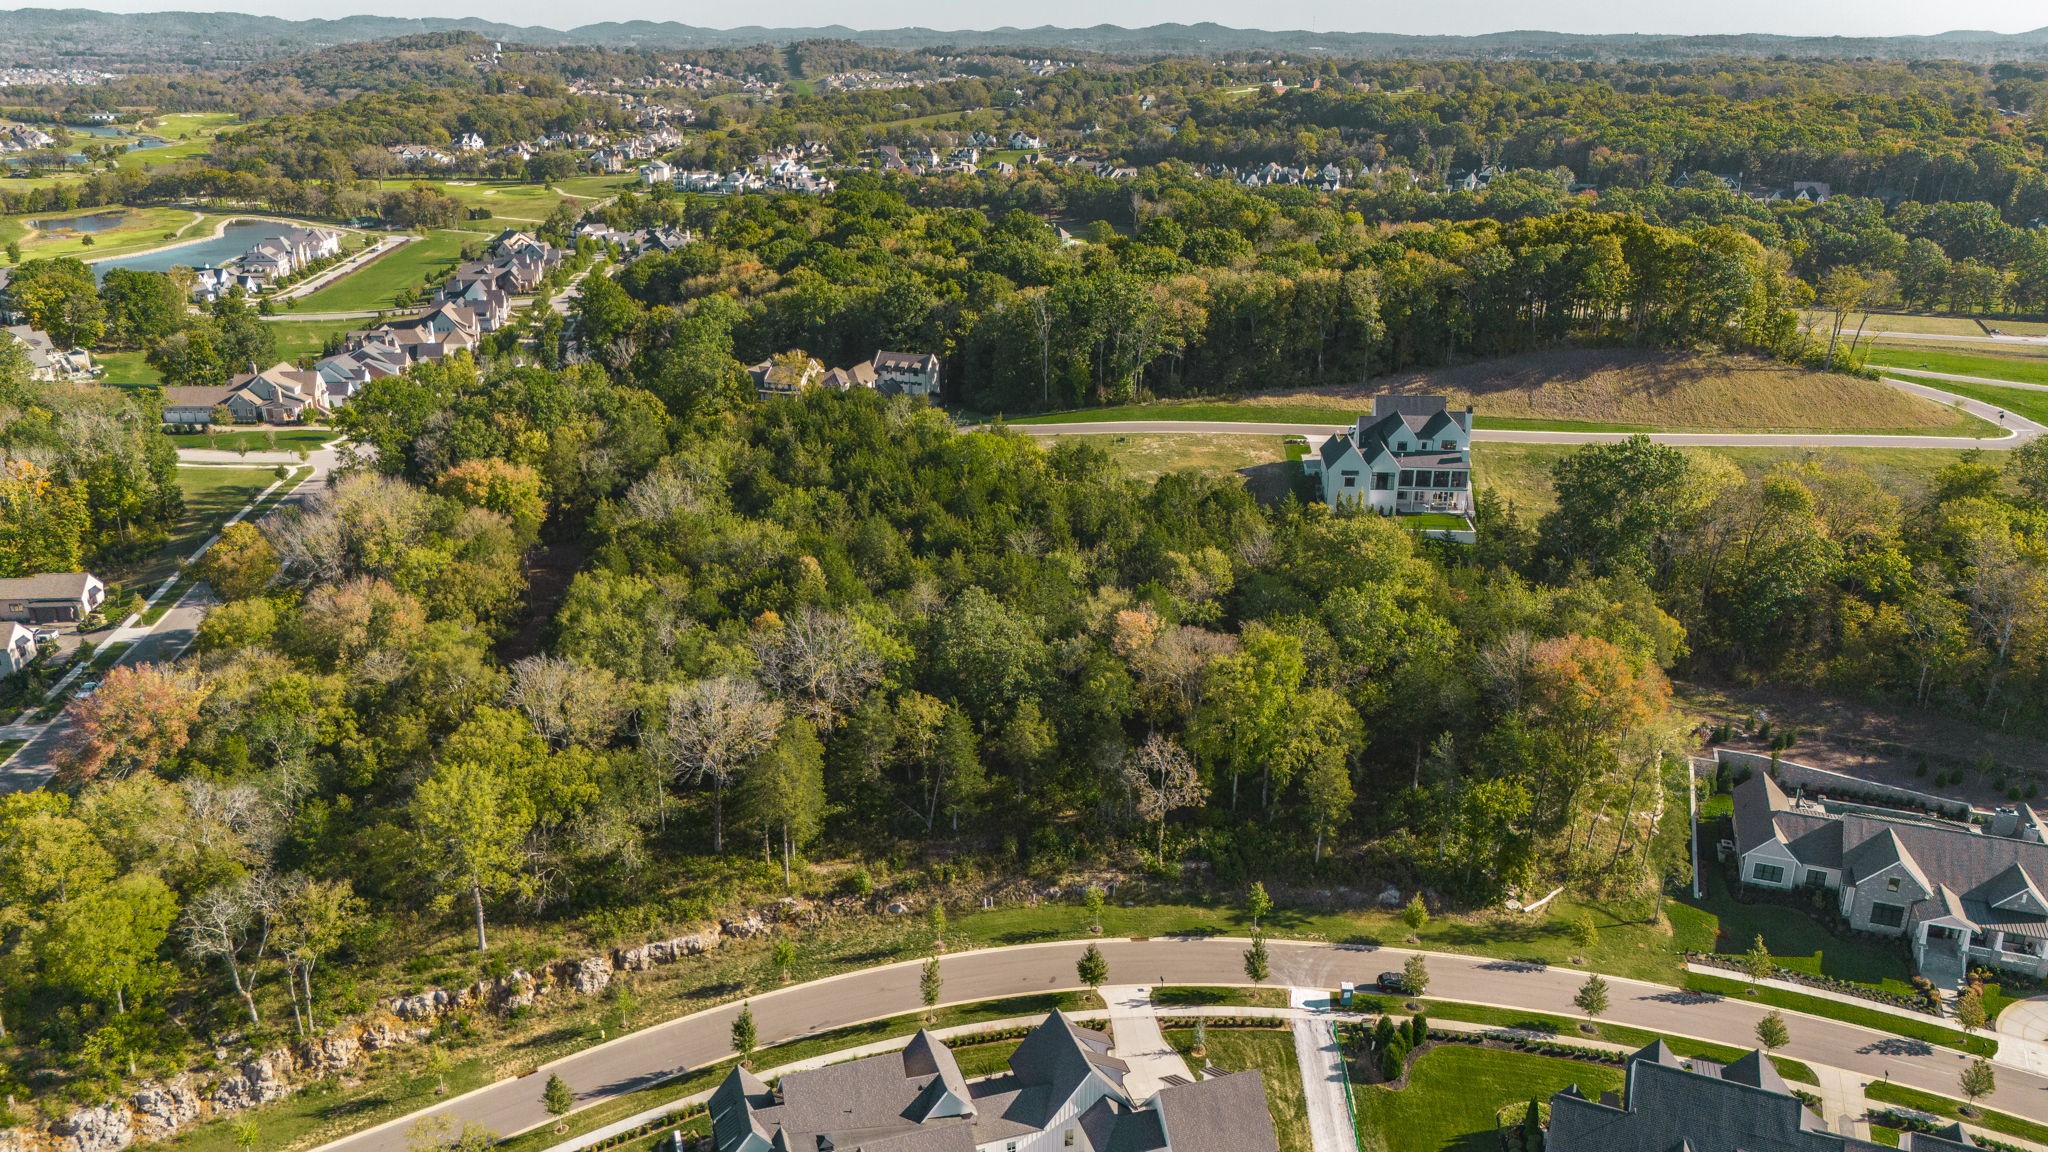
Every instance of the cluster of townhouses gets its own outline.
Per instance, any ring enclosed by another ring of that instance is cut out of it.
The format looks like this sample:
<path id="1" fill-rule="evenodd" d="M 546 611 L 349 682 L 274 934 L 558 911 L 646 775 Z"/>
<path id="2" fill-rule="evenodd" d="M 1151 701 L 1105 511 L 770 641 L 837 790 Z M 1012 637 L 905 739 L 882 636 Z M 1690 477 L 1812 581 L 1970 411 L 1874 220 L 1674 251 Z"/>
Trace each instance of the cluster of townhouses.
<path id="1" fill-rule="evenodd" d="M 845 368 L 826 369 L 819 360 L 797 350 L 763 361 L 748 368 L 760 399 L 797 395 L 818 388 L 840 391 L 872 389 L 887 395 L 904 395 L 930 399 L 938 395 L 942 381 L 941 360 L 935 354 L 878 351 L 871 360 Z"/>
<path id="2" fill-rule="evenodd" d="M 574 236 L 578 241 L 588 238 L 603 246 L 620 251 L 629 259 L 647 254 L 673 252 L 693 242 L 695 238 L 692 230 L 669 227 L 637 229 L 629 232 L 615 229 L 600 221 L 586 221 L 579 226 Z"/>
<path id="3" fill-rule="evenodd" d="M 634 166 L 654 159 L 679 147 L 682 142 L 682 135 L 675 127 L 662 126 L 626 139 L 600 145 L 586 161 L 587 166 L 598 172 L 606 174 L 620 174 L 631 170 Z"/>
<path id="4" fill-rule="evenodd" d="M 1469 516 L 1472 511 L 1470 452 L 1473 410 L 1453 411 L 1442 396 L 1381 395 L 1373 398 L 1370 412 L 1352 425 L 1319 440 L 1312 438 L 1302 462 L 1304 472 L 1318 482 L 1325 502 L 1332 507 L 1351 507 L 1387 516 L 1437 514 Z"/>
<path id="5" fill-rule="evenodd" d="M 1245 187 L 1302 186 L 1335 192 L 1344 186 L 1344 173 L 1335 163 L 1329 163 L 1318 168 L 1314 166 L 1295 167 L 1269 163 L 1262 166 L 1240 168 L 1215 163 L 1202 170 L 1207 178 L 1229 180 Z"/>
<path id="6" fill-rule="evenodd" d="M 1853 1118 L 1843 1118 L 1839 1135 L 1792 1092 L 1764 1052 L 1756 1050 L 1727 1065 L 1678 1057 L 1660 1040 L 1628 1056 L 1623 1091 L 1589 1099 L 1575 1085 L 1552 1095 L 1544 1149 L 1551 1152 L 1876 1152 L 1881 1146 L 1847 1133 Z M 1900 1132 L 1898 1147 L 1909 1152 L 1962 1152 L 1979 1147 L 1958 1123 L 1930 1132 Z"/>
<path id="7" fill-rule="evenodd" d="M 1722 857 L 1737 866 L 1741 884 L 1757 889 L 1830 892 L 1839 916 L 1854 930 L 1906 940 L 1919 973 L 1944 991 L 1958 987 L 1971 967 L 1988 966 L 2016 971 L 2037 980 L 2048 976 L 2048 825 L 2025 803 L 1988 811 L 1805 766 L 1722 749 L 1717 758 L 1734 773 L 1733 842 L 1722 844 Z"/>
<path id="8" fill-rule="evenodd" d="M 331 229 L 294 227 L 260 242 L 240 256 L 216 266 L 196 268 L 193 293 L 201 301 L 210 302 L 239 289 L 245 294 L 254 295 L 280 283 L 313 263 L 340 256 L 342 249 L 342 233 Z"/>
<path id="9" fill-rule="evenodd" d="M 1133 1099 L 1128 1065 L 1110 1054 L 1110 1039 L 1053 1013 L 1035 1028 L 1010 1056 L 1008 1073 L 969 1081 L 946 1045 L 926 1031 L 919 1031 L 903 1050 L 785 1075 L 772 1088 L 743 1066 L 730 1072 L 709 1101 L 715 1152 L 1178 1152 L 1278 1152 L 1260 1072 L 1215 1073 L 1200 1081 L 1172 1083 L 1145 1099 Z"/>
<path id="10" fill-rule="evenodd" d="M 462 265 L 439 289 L 426 313 L 346 334 L 340 349 L 305 370 L 284 363 L 236 375 L 223 387 L 186 387 L 165 389 L 164 423 L 175 425 L 208 425 L 224 416 L 235 423 L 293 424 L 335 409 L 373 380 L 399 375 L 414 364 L 439 360 L 463 352 L 473 352 L 485 336 L 504 326 L 512 317 L 515 297 L 531 296 L 565 253 L 526 233 L 507 231 L 495 238 L 483 258 Z"/>

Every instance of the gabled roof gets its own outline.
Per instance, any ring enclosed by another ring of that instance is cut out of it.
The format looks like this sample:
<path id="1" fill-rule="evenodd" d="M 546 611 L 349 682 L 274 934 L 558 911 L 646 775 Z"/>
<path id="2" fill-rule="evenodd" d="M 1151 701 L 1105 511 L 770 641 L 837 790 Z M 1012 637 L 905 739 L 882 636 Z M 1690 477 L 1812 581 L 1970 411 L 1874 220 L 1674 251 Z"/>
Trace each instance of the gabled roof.
<path id="1" fill-rule="evenodd" d="M 83 598 L 96 578 L 88 573 L 74 572 L 70 573 L 42 573 L 23 577 L 0 579 L 0 599 L 27 600 L 58 600 L 75 601 Z"/>
<path id="2" fill-rule="evenodd" d="M 1270 1123 L 1262 1077 L 1255 1069 L 1160 1089 L 1151 1106 L 1159 1114 L 1161 1129 L 1172 1152 L 1278 1152 L 1277 1140 Z"/>
<path id="3" fill-rule="evenodd" d="M 1933 885 L 1901 841 L 1896 830 L 1887 823 L 1874 828 L 1871 834 L 1844 851 L 1845 879 L 1853 884 L 1898 865 L 1915 880 L 1922 889 L 1932 891 Z M 1850 833 L 1845 827 L 1845 843 Z"/>

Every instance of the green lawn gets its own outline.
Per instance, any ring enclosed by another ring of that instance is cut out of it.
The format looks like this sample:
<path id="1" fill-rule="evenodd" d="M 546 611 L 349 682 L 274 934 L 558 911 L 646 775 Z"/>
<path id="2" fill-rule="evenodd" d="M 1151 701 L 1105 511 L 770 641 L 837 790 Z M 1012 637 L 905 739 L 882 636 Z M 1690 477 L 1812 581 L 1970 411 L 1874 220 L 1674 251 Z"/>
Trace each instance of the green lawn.
<path id="1" fill-rule="evenodd" d="M 1980 1055 L 1995 1054 L 1998 1042 L 1985 1034 L 1971 1035 L 1935 1023 L 1930 1016 L 1925 1022 L 1900 1014 L 1772 987 L 1755 987 L 1744 979 L 1688 973 L 1683 985 L 1690 990 L 1746 999 L 1780 1008 L 1838 1020 L 1851 1024 Z M 1797 1023 L 1791 1025 L 1796 1032 Z"/>
<path id="2" fill-rule="evenodd" d="M 1439 513 L 1426 513 L 1424 514 L 1401 517 L 1399 523 L 1412 530 L 1470 530 L 1472 526 L 1464 516 Z"/>
<path id="3" fill-rule="evenodd" d="M 1910 371 L 1914 369 L 1958 375 L 1975 376 L 2026 383 L 2048 384 L 2048 355 L 1998 354 L 1963 353 L 1915 345 L 1908 347 L 1880 346 L 1870 350 L 1870 364 Z"/>
<path id="4" fill-rule="evenodd" d="M 1934 386 L 2015 412 L 2037 422 L 2048 423 L 2048 392 L 1951 381 L 1932 381 Z"/>
<path id="5" fill-rule="evenodd" d="M 162 385 L 161 373 L 147 363 L 144 351 L 130 351 L 95 353 L 95 360 L 107 370 L 102 380 L 109 385 L 120 387 Z"/>
<path id="6" fill-rule="evenodd" d="M 621 190 L 637 186 L 637 179 L 617 176 L 581 176 L 556 181 L 553 186 L 568 195 L 584 199 L 603 199 L 617 195 Z"/>
<path id="7" fill-rule="evenodd" d="M 1865 1095 L 1872 1100 L 1906 1107 L 1952 1119 L 1962 1119 L 1958 1110 L 1962 1102 L 1887 1081 L 1873 1081 L 1866 1086 Z M 1976 1116 L 1969 1119 L 1970 1123 L 2003 1134 L 2038 1143 L 2048 1143 L 2048 1125 L 1988 1109 L 1975 1104 Z"/>
<path id="8" fill-rule="evenodd" d="M 168 435 L 169 439 L 179 448 L 206 448 L 233 451 L 245 449 L 249 451 L 293 451 L 302 448 L 312 450 L 334 438 L 338 433 L 320 429 L 289 428 L 285 429 L 240 429 L 217 432 Z"/>
<path id="9" fill-rule="evenodd" d="M 1505 1104 L 1546 1098 L 1572 1084 L 1596 1100 L 1602 1091 L 1621 1091 L 1624 1072 L 1619 1068 L 1554 1057 L 1457 1045 L 1441 1045 L 1416 1058 L 1406 1088 L 1392 1089 L 1379 1085 L 1354 1085 L 1353 1094 L 1360 1152 L 1495 1152 L 1495 1113 Z"/>
<path id="10" fill-rule="evenodd" d="M 1285 989 L 1260 987 L 1171 986 L 1153 988 L 1151 1002 L 1161 1010 L 1215 1006 L 1283 1008 L 1288 1006 L 1289 996 Z"/>
<path id="11" fill-rule="evenodd" d="M 1745 904 L 1734 900 L 1727 890 L 1726 879 L 1718 868 L 1703 869 L 1701 884 L 1705 897 L 1700 906 L 1715 917 L 1718 926 L 1713 947 L 1698 950 L 1730 954 L 1746 952 L 1761 934 L 1778 966 L 1815 976 L 1823 975 L 1880 987 L 1902 995 L 1912 995 L 1910 966 L 1901 948 L 1844 940 L 1830 935 L 1815 919 L 1801 910 L 1772 903 Z"/>
<path id="12" fill-rule="evenodd" d="M 266 325 L 276 339 L 276 359 L 296 363 L 301 357 L 318 355 L 323 352 L 329 338 L 368 326 L 366 319 L 325 321 L 288 319 L 290 311 L 281 311 L 278 318 L 267 320 Z M 311 311 L 302 302 L 299 308 Z"/>
<path id="13" fill-rule="evenodd" d="M 1581 1037 L 1641 1048 L 1660 1038 L 1677 1054 L 1687 1057 L 1698 1057 L 1725 1064 L 1748 1054 L 1746 1049 L 1683 1037 L 1671 1036 L 1607 1022 L 1597 1022 L 1591 1036 L 1581 1029 L 1584 1020 L 1543 1013 L 1441 1000 L 1427 999 L 1420 1002 L 1427 1019 L 1476 1024 L 1484 1026 L 1554 1034 L 1565 1040 Z M 1816 1074 L 1802 1062 L 1780 1055 L 1771 1058 L 1785 1079 L 1812 1084 L 1818 1082 Z M 1361 1010 L 1403 1013 L 1402 1003 L 1369 996 L 1356 1000 Z"/>
<path id="14" fill-rule="evenodd" d="M 1016 1040 L 975 1044 L 956 1042 L 949 1044 L 964 1078 L 973 1079 L 1002 1074 L 1009 1071 L 1009 1059 L 1022 1042 Z"/>
<path id="15" fill-rule="evenodd" d="M 185 502 L 185 511 L 173 527 L 168 542 L 145 564 L 115 572 L 115 578 L 129 587 L 146 594 L 177 569 L 177 565 L 227 520 L 277 479 L 269 468 L 181 467 L 177 476 Z"/>
<path id="16" fill-rule="evenodd" d="M 1301 1071 L 1291 1028 L 1247 1029 L 1211 1028 L 1207 1030 L 1205 1059 L 1188 1058 L 1189 1067 L 1199 1072 L 1201 1065 L 1212 1064 L 1226 1073 L 1257 1069 L 1264 1080 L 1268 1104 L 1281 1152 L 1313 1152 Z M 1194 1031 L 1176 1029 L 1164 1033 L 1170 1045 L 1186 1057 L 1192 1047 Z"/>
<path id="17" fill-rule="evenodd" d="M 379 258 L 310 295 L 297 300 L 294 311 L 302 313 L 369 311 L 393 308 L 397 294 L 406 289 L 429 289 L 445 277 L 460 260 L 465 244 L 481 244 L 488 238 L 480 232 L 436 231 Z"/>

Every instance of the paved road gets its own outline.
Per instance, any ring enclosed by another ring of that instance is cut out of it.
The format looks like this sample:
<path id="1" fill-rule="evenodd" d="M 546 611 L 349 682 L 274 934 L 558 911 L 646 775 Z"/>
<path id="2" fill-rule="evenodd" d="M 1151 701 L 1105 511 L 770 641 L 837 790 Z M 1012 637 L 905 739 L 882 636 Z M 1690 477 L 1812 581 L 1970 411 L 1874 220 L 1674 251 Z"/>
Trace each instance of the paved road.
<path id="1" fill-rule="evenodd" d="M 1910 341 L 1999 344 L 2040 347 L 2048 345 L 2048 335 L 2022 335 L 2016 334 L 1976 335 L 1920 333 L 1885 330 L 1867 330 L 1862 333 L 1862 339 L 1883 338 Z"/>
<path id="2" fill-rule="evenodd" d="M 739 1006 L 734 1002 L 639 1031 L 558 1061 L 544 1070 L 561 1076 L 586 1102 L 632 1091 L 719 1061 L 730 1054 L 730 1024 Z M 855 1022 L 919 1010 L 920 961 L 910 961 L 761 993 L 750 1000 L 763 1046 Z M 1791 1040 L 1783 1054 L 1848 1069 L 1867 1080 L 1882 1078 L 1952 1096 L 1967 1060 L 1962 1054 L 1831 1020 L 1787 1013 Z M 1431 954 L 1431 996 L 1572 1016 L 1583 972 L 1474 957 Z M 1741 1046 L 1754 1046 L 1753 1029 L 1766 1010 L 1743 999 L 1701 996 L 1658 985 L 1609 977 L 1612 1022 Z M 1075 985 L 1075 966 L 1087 940 L 952 953 L 942 959 L 946 992 L 962 1001 L 1064 990 Z M 1099 940 L 1114 982 L 1161 984 L 1240 984 L 1245 940 L 1218 939 Z M 1366 986 L 1385 970 L 1399 970 L 1411 952 L 1273 940 L 1273 985 L 1331 989 L 1344 979 Z M 547 1119 L 539 1095 L 546 1076 L 534 1075 L 493 1084 L 431 1108 L 505 1132 L 518 1131 Z M 2048 1121 L 2048 1078 L 2001 1065 L 1997 1090 L 1986 1102 L 2006 1112 Z M 408 1128 L 422 1113 L 325 1145 L 322 1152 L 402 1152 Z"/>
<path id="3" fill-rule="evenodd" d="M 1988 449 L 2011 449 L 2048 431 L 2047 427 L 2008 411 L 2002 418 L 1998 407 L 1912 381 L 1887 377 L 1883 381 L 1896 389 L 1961 409 L 2006 429 L 2004 435 L 1979 438 L 1957 436 L 1793 433 L 1649 432 L 1653 441 L 1677 446 L 1730 447 Z M 1219 434 L 1327 436 L 1336 426 L 1322 424 L 1204 421 L 1132 420 L 1010 425 L 1017 430 L 1035 436 L 1163 434 Z M 1476 442 L 1572 445 L 1621 441 L 1631 433 L 1532 431 L 1481 428 L 1472 433 Z"/>

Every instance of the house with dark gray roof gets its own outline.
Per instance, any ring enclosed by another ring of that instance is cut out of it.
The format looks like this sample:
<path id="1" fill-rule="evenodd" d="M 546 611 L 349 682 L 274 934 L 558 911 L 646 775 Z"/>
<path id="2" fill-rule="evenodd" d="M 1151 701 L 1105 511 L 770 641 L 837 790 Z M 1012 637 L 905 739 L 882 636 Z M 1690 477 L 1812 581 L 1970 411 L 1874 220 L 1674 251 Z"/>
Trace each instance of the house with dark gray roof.
<path id="1" fill-rule="evenodd" d="M 1767 770 L 1750 770 L 1733 788 L 1734 853 L 1744 885 L 1783 890 L 1808 888 L 1835 892 L 1841 914 L 1857 930 L 1908 938 L 1919 972 L 1945 989 L 1958 985 L 1971 965 L 1990 965 L 2048 977 L 2048 836 L 2040 816 L 2027 805 L 1961 815 L 1884 806 L 1800 784 L 1790 793 Z M 1800 779 L 1825 782 L 1825 777 L 1808 771 Z"/>
<path id="2" fill-rule="evenodd" d="M 1831 1132 L 1826 1123 L 1791 1092 L 1765 1053 L 1757 1050 L 1727 1065 L 1679 1057 L 1659 1040 L 1628 1057 L 1623 1094 L 1606 1093 L 1596 1102 L 1571 1086 L 1551 1097 L 1547 1152 L 1871 1152 L 1883 1146 L 1850 1135 Z M 1902 1133 L 1899 1146 L 1909 1152 L 1950 1152 L 1977 1147 L 1958 1125 L 1938 1133 Z"/>
<path id="3" fill-rule="evenodd" d="M 744 1067 L 730 1072 L 710 1099 L 714 1147 L 722 1152 L 1068 1152 L 1278 1152 L 1259 1073 L 1241 1072 L 1163 1088 L 1147 1101 L 1133 1101 L 1124 1085 L 1129 1066 L 1111 1054 L 1109 1039 L 1053 1013 L 1017 1047 L 1004 1074 L 968 1082 L 945 1044 L 923 1030 L 901 1051 L 786 1075 L 772 1088 Z"/>
<path id="4" fill-rule="evenodd" d="M 91 573 L 71 572 L 67 573 L 42 573 L 23 577 L 0 579 L 0 621 L 18 621 L 30 624 L 76 623 L 97 611 L 105 600 L 106 588 L 102 581 Z"/>
<path id="5" fill-rule="evenodd" d="M 1432 513 L 1471 514 L 1470 456 L 1472 408 L 1453 413 L 1442 396 L 1374 396 L 1371 411 L 1355 424 L 1324 439 L 1303 458 L 1304 472 L 1319 478 L 1325 501 L 1332 507 L 1350 506 L 1390 516 Z"/>

